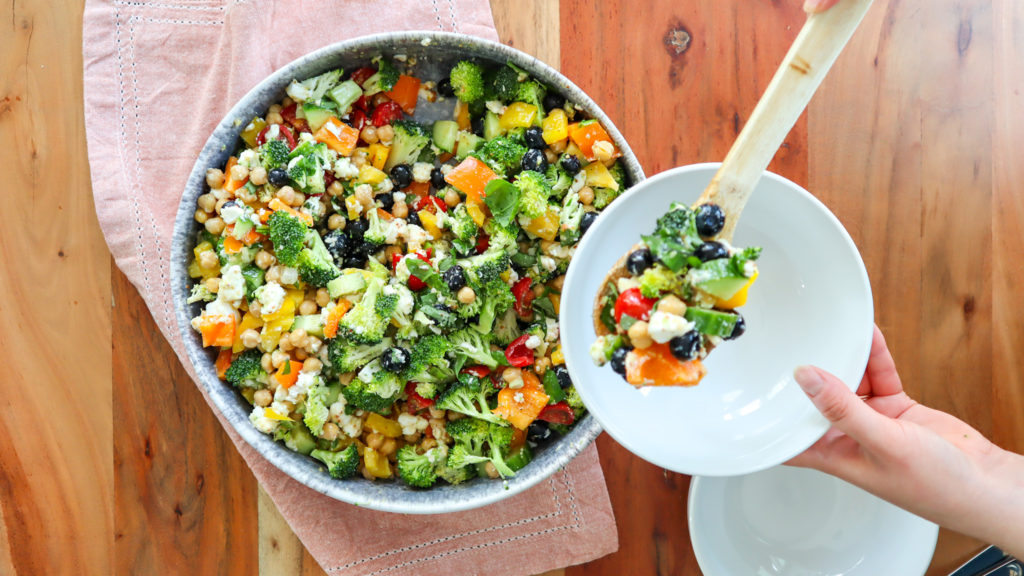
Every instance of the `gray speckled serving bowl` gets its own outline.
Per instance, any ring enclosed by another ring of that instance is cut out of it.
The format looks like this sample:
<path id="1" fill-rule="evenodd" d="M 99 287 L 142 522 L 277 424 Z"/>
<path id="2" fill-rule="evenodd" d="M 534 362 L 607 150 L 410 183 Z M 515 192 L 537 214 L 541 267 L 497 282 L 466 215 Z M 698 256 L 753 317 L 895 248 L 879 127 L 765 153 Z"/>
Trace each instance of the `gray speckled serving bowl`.
<path id="1" fill-rule="evenodd" d="M 377 510 L 401 513 L 426 514 L 454 512 L 490 504 L 528 489 L 566 465 L 601 432 L 598 423 L 588 414 L 566 436 L 536 450 L 533 462 L 506 482 L 479 478 L 457 487 L 441 482 L 430 490 L 415 489 L 397 481 L 370 482 L 360 477 L 344 481 L 332 479 L 318 461 L 292 451 L 256 430 L 248 420 L 250 406 L 240 393 L 217 378 L 213 352 L 203 349 L 199 334 L 191 328 L 190 319 L 200 311 L 200 304 L 186 305 L 191 282 L 186 271 L 199 227 L 193 218 L 197 197 L 206 192 L 205 169 L 223 166 L 237 146 L 239 135 L 251 119 L 282 98 L 287 85 L 293 78 L 304 79 L 334 68 L 354 69 L 381 53 L 388 55 L 402 54 L 416 58 L 415 73 L 424 79 L 440 79 L 457 60 L 471 58 L 486 61 L 515 63 L 583 109 L 591 117 L 599 119 L 619 147 L 632 184 L 645 178 L 635 155 L 611 121 L 586 94 L 557 71 L 529 55 L 503 45 L 460 34 L 433 32 L 408 32 L 368 36 L 328 46 L 304 56 L 279 69 L 247 93 L 220 122 L 199 155 L 184 190 L 175 223 L 171 261 L 172 290 L 179 331 L 204 389 L 235 430 L 260 454 L 297 481 L 334 499 Z M 415 119 L 425 121 L 451 117 L 454 98 L 430 105 L 420 101 Z"/>

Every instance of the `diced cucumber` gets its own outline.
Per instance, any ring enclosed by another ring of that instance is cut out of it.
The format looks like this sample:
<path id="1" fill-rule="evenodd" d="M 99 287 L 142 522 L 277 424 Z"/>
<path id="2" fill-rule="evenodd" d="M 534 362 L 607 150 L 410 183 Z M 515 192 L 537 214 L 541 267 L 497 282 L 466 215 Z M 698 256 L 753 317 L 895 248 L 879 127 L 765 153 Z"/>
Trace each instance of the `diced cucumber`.
<path id="1" fill-rule="evenodd" d="M 527 445 L 524 445 L 507 456 L 505 459 L 506 464 L 514 471 L 520 470 L 529 464 L 532 460 L 532 453 Z"/>
<path id="2" fill-rule="evenodd" d="M 518 266 L 525 268 L 530 268 L 536 264 L 536 257 L 529 254 L 518 251 L 511 256 L 511 261 Z"/>
<path id="3" fill-rule="evenodd" d="M 542 382 L 545 390 L 549 397 L 549 404 L 554 404 L 564 400 L 565 396 L 557 377 L 555 370 L 549 370 L 545 372 Z"/>
<path id="4" fill-rule="evenodd" d="M 433 126 L 432 137 L 434 144 L 440 149 L 449 153 L 453 151 L 458 133 L 458 126 L 457 122 L 448 120 L 441 120 L 435 122 Z"/>
<path id="5" fill-rule="evenodd" d="M 325 398 L 325 405 L 330 406 L 337 401 L 341 393 L 342 387 L 340 381 L 335 381 L 335 382 L 327 386 L 327 392 Z"/>
<path id="6" fill-rule="evenodd" d="M 484 116 L 483 127 L 483 135 L 486 140 L 490 140 L 504 134 L 505 130 L 501 125 L 500 120 L 497 114 L 489 110 L 488 110 Z"/>
<path id="7" fill-rule="evenodd" d="M 347 294 L 352 294 L 363 290 L 366 286 L 366 282 L 361 272 L 347 272 L 327 283 L 327 287 L 329 294 L 332 299 Z"/>
<path id="8" fill-rule="evenodd" d="M 303 424 L 297 422 L 284 439 L 286 446 L 293 450 L 302 454 L 307 455 L 316 448 L 316 440 Z"/>
<path id="9" fill-rule="evenodd" d="M 736 314 L 692 307 L 688 307 L 685 313 L 685 318 L 694 324 L 697 331 L 704 334 L 725 338 L 731 335 L 737 320 Z"/>
<path id="10" fill-rule="evenodd" d="M 735 273 L 731 268 L 729 259 L 724 258 L 710 261 L 702 265 L 699 270 L 700 278 L 696 285 L 703 291 L 721 300 L 727 300 L 733 296 L 749 282 L 749 278 Z"/>
<path id="11" fill-rule="evenodd" d="M 352 104 L 358 100 L 363 94 L 362 88 L 358 84 L 351 80 L 347 80 L 332 88 L 328 93 L 328 97 L 337 104 L 339 113 L 343 115 L 348 112 Z"/>
<path id="12" fill-rule="evenodd" d="M 469 132 L 462 131 L 458 133 L 458 140 L 457 157 L 460 161 L 466 157 L 477 148 L 482 141 L 482 139 L 478 136 Z"/>
<path id="13" fill-rule="evenodd" d="M 292 325 L 291 331 L 296 331 L 300 329 L 305 330 L 310 335 L 319 338 L 323 338 L 324 323 L 321 314 L 313 314 L 311 315 L 302 315 L 296 316 Z"/>
<path id="14" fill-rule="evenodd" d="M 321 128 L 333 114 L 333 112 L 327 109 L 308 103 L 303 103 L 302 108 L 307 121 L 311 129 L 315 132 Z"/>
<path id="15" fill-rule="evenodd" d="M 243 240 L 245 237 L 255 226 L 253 222 L 247 218 L 239 218 L 235 223 L 234 227 L 231 233 L 234 238 L 238 240 Z"/>

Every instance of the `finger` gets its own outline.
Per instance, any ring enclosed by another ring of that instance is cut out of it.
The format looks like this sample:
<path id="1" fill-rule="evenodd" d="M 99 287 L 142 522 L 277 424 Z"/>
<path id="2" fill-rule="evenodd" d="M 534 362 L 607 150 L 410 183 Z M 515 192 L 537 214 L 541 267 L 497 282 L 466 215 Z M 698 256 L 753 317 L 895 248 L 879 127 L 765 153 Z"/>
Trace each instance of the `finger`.
<path id="1" fill-rule="evenodd" d="M 811 366 L 801 366 L 793 373 L 797 382 L 818 410 L 836 428 L 867 448 L 884 446 L 886 435 L 891 425 L 890 421 L 863 402 L 840 380 L 827 372 Z"/>
<path id="2" fill-rule="evenodd" d="M 870 384 L 870 391 L 862 392 L 858 388 L 858 394 L 869 394 L 873 396 L 888 396 L 903 393 L 902 385 L 891 354 L 888 348 L 883 333 L 875 325 L 871 350 L 865 373 L 865 377 Z"/>
<path id="3" fill-rule="evenodd" d="M 822 12 L 830 8 L 840 0 L 806 0 L 804 4 L 804 11 L 811 14 Z"/>

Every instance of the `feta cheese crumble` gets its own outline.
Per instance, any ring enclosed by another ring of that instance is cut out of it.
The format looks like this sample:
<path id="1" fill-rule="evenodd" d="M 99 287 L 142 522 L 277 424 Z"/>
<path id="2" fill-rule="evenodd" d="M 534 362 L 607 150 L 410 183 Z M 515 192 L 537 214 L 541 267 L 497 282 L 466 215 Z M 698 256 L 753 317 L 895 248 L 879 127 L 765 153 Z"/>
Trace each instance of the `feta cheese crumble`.
<path id="1" fill-rule="evenodd" d="M 660 311 L 656 311 L 650 317 L 648 324 L 648 332 L 651 338 L 657 343 L 662 344 L 666 343 L 673 338 L 683 335 L 693 329 L 694 325 L 681 316 Z"/>

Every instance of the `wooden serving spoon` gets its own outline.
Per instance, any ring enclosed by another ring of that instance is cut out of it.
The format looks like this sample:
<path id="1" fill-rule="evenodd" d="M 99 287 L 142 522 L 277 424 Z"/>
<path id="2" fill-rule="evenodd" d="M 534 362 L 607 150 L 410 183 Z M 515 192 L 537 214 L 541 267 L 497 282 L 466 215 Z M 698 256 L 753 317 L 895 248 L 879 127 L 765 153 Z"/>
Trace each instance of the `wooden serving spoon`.
<path id="1" fill-rule="evenodd" d="M 709 203 L 718 204 L 725 216 L 725 225 L 715 239 L 731 242 L 738 220 L 754 188 L 787 135 L 793 127 L 826 75 L 864 17 L 874 0 L 843 0 L 825 12 L 808 15 L 807 20 L 716 174 L 694 206 Z M 598 335 L 608 334 L 608 330 L 600 321 L 601 304 L 608 284 L 628 275 L 625 262 L 635 246 L 618 260 L 608 275 L 595 301 L 594 324 Z"/>

